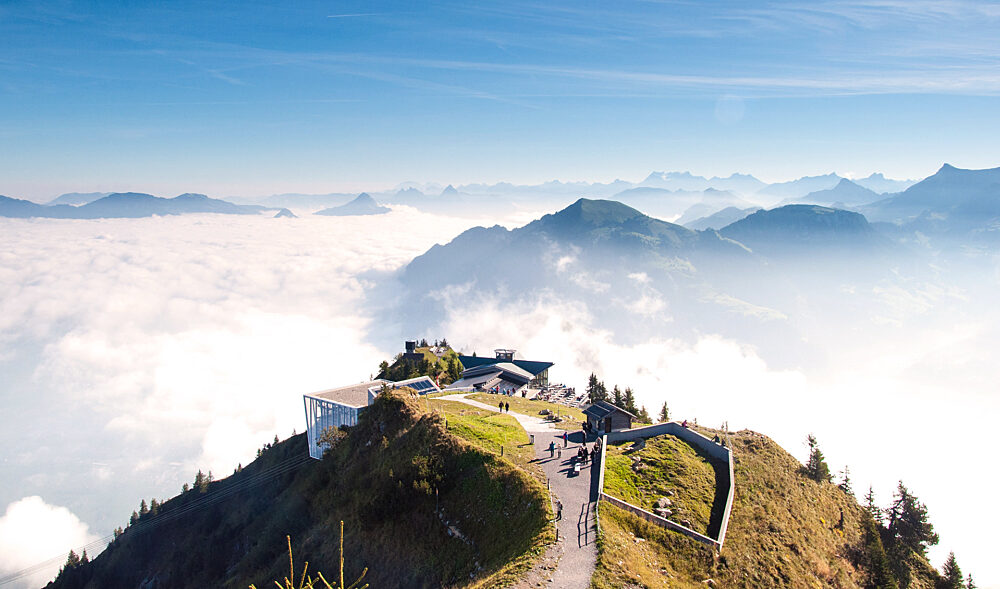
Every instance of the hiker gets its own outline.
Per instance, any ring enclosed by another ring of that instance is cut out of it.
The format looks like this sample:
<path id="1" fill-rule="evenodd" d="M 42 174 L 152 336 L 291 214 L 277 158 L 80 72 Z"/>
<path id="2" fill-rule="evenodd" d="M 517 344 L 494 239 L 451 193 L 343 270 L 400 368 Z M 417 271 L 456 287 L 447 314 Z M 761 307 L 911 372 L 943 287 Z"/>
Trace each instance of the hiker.
<path id="1" fill-rule="evenodd" d="M 583 458 L 583 462 L 586 463 L 589 461 L 590 456 L 586 446 L 582 446 Z"/>
<path id="2" fill-rule="evenodd" d="M 498 406 L 499 406 L 499 410 L 502 414 L 504 410 L 504 403 L 501 401 Z"/>
<path id="3" fill-rule="evenodd" d="M 505 402 L 505 410 L 508 414 L 510 406 L 508 401 L 506 404 Z"/>
<path id="4" fill-rule="evenodd" d="M 550 458 L 554 458 L 555 446 L 554 441 L 550 441 L 549 448 L 550 454 Z"/>
<path id="5" fill-rule="evenodd" d="M 564 431 L 562 435 L 563 440 L 564 444 L 564 447 L 568 447 L 568 432 Z"/>

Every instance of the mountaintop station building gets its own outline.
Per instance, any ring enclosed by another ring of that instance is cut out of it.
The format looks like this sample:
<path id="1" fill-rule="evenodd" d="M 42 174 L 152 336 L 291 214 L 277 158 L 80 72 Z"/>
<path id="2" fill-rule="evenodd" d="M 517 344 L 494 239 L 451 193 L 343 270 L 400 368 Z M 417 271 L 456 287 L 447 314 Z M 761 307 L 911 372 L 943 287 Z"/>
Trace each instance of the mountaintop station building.
<path id="1" fill-rule="evenodd" d="M 531 376 L 527 384 L 533 388 L 540 388 L 548 385 L 549 381 L 548 369 L 555 364 L 550 362 L 523 360 L 515 358 L 516 350 L 510 349 L 495 349 L 495 358 L 459 355 L 459 360 L 465 369 L 462 375 L 464 381 L 467 371 L 485 366 L 493 366 L 501 364 L 510 364 Z"/>
<path id="2" fill-rule="evenodd" d="M 434 380 L 426 376 L 396 382 L 380 379 L 303 395 L 306 418 L 309 453 L 312 458 L 321 459 L 325 449 L 319 445 L 320 435 L 328 428 L 338 428 L 342 426 L 353 426 L 357 424 L 359 414 L 374 401 L 385 385 L 394 388 L 409 387 L 421 395 L 440 391 Z"/>

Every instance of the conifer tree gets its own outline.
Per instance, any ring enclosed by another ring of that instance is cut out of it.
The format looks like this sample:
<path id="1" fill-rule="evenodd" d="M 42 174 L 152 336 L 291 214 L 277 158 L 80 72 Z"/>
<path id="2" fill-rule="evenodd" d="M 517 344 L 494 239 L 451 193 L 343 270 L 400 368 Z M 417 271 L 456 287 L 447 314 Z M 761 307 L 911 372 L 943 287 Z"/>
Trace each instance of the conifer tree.
<path id="1" fill-rule="evenodd" d="M 807 440 L 810 450 L 809 458 L 806 467 L 806 471 L 809 477 L 818 482 L 830 482 L 832 478 L 829 468 L 825 461 L 823 454 L 819 449 L 817 440 L 813 434 L 809 434 Z"/>
<path id="2" fill-rule="evenodd" d="M 942 589 L 963 589 L 963 575 L 957 562 L 953 551 L 951 551 L 942 568 L 942 574 L 941 582 L 939 586 Z"/>
<path id="3" fill-rule="evenodd" d="M 89 562 L 89 558 L 87 554 L 86 549 L 84 549 L 82 553 L 80 558 L 80 562 L 81 564 L 85 564 Z"/>
<path id="4" fill-rule="evenodd" d="M 975 584 L 972 577 L 971 572 L 969 575 L 968 573 L 966 580 L 965 589 L 976 589 L 977 586 Z"/>
<path id="5" fill-rule="evenodd" d="M 630 387 L 626 387 L 623 400 L 624 402 L 624 409 L 634 415 L 638 415 L 638 409 L 636 405 L 634 394 Z"/>
<path id="6" fill-rule="evenodd" d="M 667 402 L 665 401 L 660 411 L 659 416 L 659 422 L 665 422 L 669 421 L 669 411 Z"/>
<path id="7" fill-rule="evenodd" d="M 133 511 L 129 521 L 129 526 L 134 525 L 138 522 L 139 516 L 137 512 Z"/>
<path id="8" fill-rule="evenodd" d="M 863 526 L 864 535 L 862 556 L 864 567 L 868 575 L 868 582 L 867 586 L 873 589 L 897 589 L 898 585 L 892 573 L 889 561 L 882 543 L 879 528 L 874 519 L 869 517 L 864 517 Z"/>
<path id="9" fill-rule="evenodd" d="M 64 570 L 72 569 L 77 567 L 80 563 L 80 559 L 73 550 L 70 550 L 66 562 L 64 566 Z"/>
<path id="10" fill-rule="evenodd" d="M 145 515 L 149 512 L 149 509 L 145 500 L 146 499 L 142 499 L 140 504 L 139 515 L 141 517 Z"/>
<path id="11" fill-rule="evenodd" d="M 939 538 L 929 520 L 926 506 L 922 503 L 899 481 L 897 490 L 894 494 L 894 500 L 888 511 L 888 531 L 891 538 L 911 551 L 925 556 L 927 548 L 938 543 Z"/>
<path id="12" fill-rule="evenodd" d="M 186 493 L 190 491 L 190 487 L 187 482 L 182 485 L 182 493 Z M 259 450 L 258 449 L 258 458 L 260 454 Z"/>
<path id="13" fill-rule="evenodd" d="M 852 497 L 854 496 L 852 487 L 850 477 L 849 467 L 845 465 L 844 469 L 841 473 L 841 482 L 837 485 L 843 492 Z"/>
<path id="14" fill-rule="evenodd" d="M 884 525 L 884 518 L 882 510 L 875 503 L 873 489 L 870 485 L 868 492 L 864 496 L 865 503 L 864 507 L 868 513 L 880 528 Z"/>
<path id="15" fill-rule="evenodd" d="M 150 514 L 154 516 L 157 515 L 159 508 L 160 505 L 155 498 L 152 498 L 150 504 Z"/>
<path id="16" fill-rule="evenodd" d="M 620 408 L 625 408 L 624 400 L 621 391 L 617 385 L 615 385 L 612 390 L 611 396 L 612 400 L 612 404 Z"/>

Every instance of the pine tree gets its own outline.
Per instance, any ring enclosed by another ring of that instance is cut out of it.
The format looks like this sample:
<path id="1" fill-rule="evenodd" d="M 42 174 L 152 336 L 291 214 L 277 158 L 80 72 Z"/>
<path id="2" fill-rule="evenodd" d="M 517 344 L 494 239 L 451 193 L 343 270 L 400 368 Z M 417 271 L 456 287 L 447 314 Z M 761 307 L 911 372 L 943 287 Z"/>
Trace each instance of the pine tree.
<path id="1" fill-rule="evenodd" d="M 160 505 L 155 498 L 152 498 L 150 504 L 150 514 L 154 516 L 158 513 Z"/>
<path id="2" fill-rule="evenodd" d="M 841 473 L 841 482 L 837 485 L 841 490 L 848 495 L 853 497 L 854 495 L 851 483 L 850 476 L 849 467 L 845 465 L 844 469 Z"/>
<path id="3" fill-rule="evenodd" d="M 642 423 L 652 423 L 652 420 L 649 415 L 645 407 L 646 406 L 641 406 L 637 414 L 637 420 Z"/>
<path id="4" fill-rule="evenodd" d="M 140 517 L 145 516 L 148 512 L 149 514 L 149 509 L 145 500 L 146 499 L 142 499 L 140 504 L 139 515 Z"/>
<path id="5" fill-rule="evenodd" d="M 64 570 L 73 569 L 80 565 L 80 559 L 73 550 L 70 550 L 66 562 L 64 566 Z"/>
<path id="6" fill-rule="evenodd" d="M 186 493 L 189 492 L 190 488 L 188 484 L 186 483 L 185 482 L 182 486 L 182 493 Z M 259 456 L 259 449 L 258 451 L 258 458 Z"/>
<path id="7" fill-rule="evenodd" d="M 617 385 L 615 385 L 612 390 L 611 396 L 612 400 L 612 404 L 620 408 L 625 408 L 624 400 L 621 391 Z"/>
<path id="8" fill-rule="evenodd" d="M 208 484 L 210 480 L 199 468 L 194 483 L 193 488 L 198 490 L 201 494 L 207 492 Z"/>
<path id="9" fill-rule="evenodd" d="M 809 434 L 807 440 L 810 450 L 809 458 L 806 467 L 806 471 L 809 477 L 818 482 L 830 482 L 832 478 L 829 468 L 825 461 L 823 454 L 818 447 L 818 443 L 814 435 Z"/>
<path id="10" fill-rule="evenodd" d="M 665 401 L 660 411 L 659 416 L 659 422 L 669 422 L 669 411 L 667 402 Z"/>
<path id="11" fill-rule="evenodd" d="M 968 573 L 966 580 L 965 589 L 976 589 L 977 586 L 975 584 L 972 577 L 971 572 L 969 575 Z"/>
<path id="12" fill-rule="evenodd" d="M 129 526 L 134 525 L 138 522 L 139 516 L 137 512 L 133 511 L 129 521 Z"/>
<path id="13" fill-rule="evenodd" d="M 89 558 L 87 554 L 86 549 L 84 549 L 82 553 L 80 558 L 80 562 L 81 564 L 85 564 L 89 562 Z"/>
<path id="14" fill-rule="evenodd" d="M 894 500 L 888 511 L 888 530 L 890 537 L 911 551 L 925 556 L 927 548 L 938 543 L 939 537 L 933 530 L 933 526 L 929 520 L 926 506 L 922 503 L 899 481 L 897 490 L 894 494 Z"/>
<path id="15" fill-rule="evenodd" d="M 626 387 L 623 398 L 624 406 L 623 408 L 634 415 L 638 415 L 638 407 L 637 409 L 634 393 L 630 387 Z"/>
<path id="16" fill-rule="evenodd" d="M 867 586 L 873 589 L 897 589 L 898 585 L 892 573 L 889 561 L 882 543 L 879 528 L 874 519 L 865 516 L 862 524 L 864 533 L 862 558 L 864 567 L 868 575 L 868 582 Z"/>
<path id="17" fill-rule="evenodd" d="M 588 379 L 587 392 L 590 403 L 595 403 L 599 401 L 608 401 L 608 395 L 606 387 L 604 383 L 598 379 L 593 372 Z"/>
<path id="18" fill-rule="evenodd" d="M 954 552 L 950 552 L 942 568 L 942 575 L 941 582 L 939 586 L 942 589 L 963 589 L 963 576 L 955 557 Z"/>
<path id="19" fill-rule="evenodd" d="M 876 523 L 880 527 L 884 526 L 884 518 L 882 510 L 875 504 L 874 497 L 873 488 L 870 486 L 868 491 L 864 497 L 865 503 L 864 507 L 868 513 Z"/>
<path id="20" fill-rule="evenodd" d="M 384 360 L 379 364 L 378 378 L 384 378 L 387 376 L 389 369 L 389 363 Z"/>

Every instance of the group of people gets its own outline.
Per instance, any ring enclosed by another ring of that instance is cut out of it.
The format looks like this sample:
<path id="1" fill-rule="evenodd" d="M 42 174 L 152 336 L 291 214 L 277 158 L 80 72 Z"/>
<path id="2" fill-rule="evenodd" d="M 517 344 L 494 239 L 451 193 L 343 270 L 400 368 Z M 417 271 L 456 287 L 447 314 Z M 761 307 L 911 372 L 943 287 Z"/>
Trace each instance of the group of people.
<path id="1" fill-rule="evenodd" d="M 502 401 L 498 403 L 499 411 L 502 413 L 506 412 L 509 413 L 509 406 L 510 408 L 509 402 L 506 403 Z"/>

